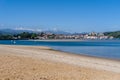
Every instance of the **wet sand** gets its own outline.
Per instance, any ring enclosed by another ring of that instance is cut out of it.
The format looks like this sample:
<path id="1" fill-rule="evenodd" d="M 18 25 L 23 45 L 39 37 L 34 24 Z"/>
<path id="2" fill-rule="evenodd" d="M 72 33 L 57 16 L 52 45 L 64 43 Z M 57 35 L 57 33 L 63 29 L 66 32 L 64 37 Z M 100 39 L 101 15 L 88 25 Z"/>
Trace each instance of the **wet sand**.
<path id="1" fill-rule="evenodd" d="M 52 50 L 52 49 L 47 47 L 25 46 L 16 46 L 0 45 L 0 80 L 119 80 L 120 78 L 120 61 L 111 60 L 99 58 L 84 56 L 77 55 L 61 52 Z"/>

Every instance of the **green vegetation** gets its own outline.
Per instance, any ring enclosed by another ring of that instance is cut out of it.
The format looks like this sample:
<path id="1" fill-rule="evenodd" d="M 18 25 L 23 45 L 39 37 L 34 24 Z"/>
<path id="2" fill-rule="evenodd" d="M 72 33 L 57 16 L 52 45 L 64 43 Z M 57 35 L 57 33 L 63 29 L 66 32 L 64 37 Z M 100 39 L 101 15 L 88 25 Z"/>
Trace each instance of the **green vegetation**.
<path id="1" fill-rule="evenodd" d="M 18 34 L 14 35 L 4 34 L 5 35 L 1 34 L 0 35 L 0 40 L 6 40 L 19 39 L 34 39 L 38 36 L 37 35 L 36 33 L 32 33 L 25 32 Z"/>
<path id="2" fill-rule="evenodd" d="M 56 35 L 54 34 L 47 34 L 43 32 L 39 33 L 35 33 L 23 32 L 24 33 L 16 34 L 12 35 L 11 33 L 11 35 L 7 34 L 2 35 L 4 34 L 0 34 L 0 40 L 16 40 L 14 39 L 19 40 L 23 40 L 34 39 L 38 39 L 38 37 L 45 37 L 45 36 L 49 39 L 54 39 Z"/>
<path id="3" fill-rule="evenodd" d="M 35 39 L 37 36 L 37 34 L 36 33 L 32 33 L 31 35 L 31 39 Z"/>
<path id="4" fill-rule="evenodd" d="M 56 35 L 54 34 L 50 34 L 52 35 L 48 35 L 46 36 L 50 39 L 55 39 Z"/>
<path id="5" fill-rule="evenodd" d="M 113 36 L 115 38 L 120 38 L 120 31 L 117 31 L 113 32 L 105 32 L 104 35 L 109 36 Z"/>
<path id="6" fill-rule="evenodd" d="M 0 40 L 8 40 L 13 39 L 13 36 L 11 35 L 4 35 L 0 34 Z"/>

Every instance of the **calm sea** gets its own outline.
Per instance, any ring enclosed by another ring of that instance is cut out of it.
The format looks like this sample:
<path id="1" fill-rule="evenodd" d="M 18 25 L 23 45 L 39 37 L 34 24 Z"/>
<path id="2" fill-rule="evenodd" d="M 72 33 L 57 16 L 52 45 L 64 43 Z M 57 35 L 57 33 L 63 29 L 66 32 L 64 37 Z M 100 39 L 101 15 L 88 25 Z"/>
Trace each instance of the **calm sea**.
<path id="1" fill-rule="evenodd" d="M 27 45 L 34 46 L 32 45 L 37 46 L 46 46 L 54 48 L 52 49 L 63 51 L 72 53 L 77 54 L 82 54 L 92 56 L 102 57 L 104 58 L 119 59 L 120 61 L 120 40 L 99 40 L 83 41 L 71 41 L 73 42 L 67 41 L 60 41 L 62 42 L 58 41 L 36 41 L 20 40 L 13 41 L 11 40 L 0 40 L 0 44 L 11 45 Z"/>

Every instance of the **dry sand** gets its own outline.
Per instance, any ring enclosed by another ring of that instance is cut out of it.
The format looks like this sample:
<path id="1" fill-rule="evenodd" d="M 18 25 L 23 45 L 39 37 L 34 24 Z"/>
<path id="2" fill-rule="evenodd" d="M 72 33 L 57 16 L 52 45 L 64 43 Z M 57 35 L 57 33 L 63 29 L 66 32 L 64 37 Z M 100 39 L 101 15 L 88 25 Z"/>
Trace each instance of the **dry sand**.
<path id="1" fill-rule="evenodd" d="M 72 54 L 64 53 L 65 52 L 54 51 L 49 48 L 45 47 L 25 46 L 10 46 L 0 45 L 0 80 L 120 80 L 120 61 L 109 60 L 105 59 L 92 57 L 76 55 Z"/>

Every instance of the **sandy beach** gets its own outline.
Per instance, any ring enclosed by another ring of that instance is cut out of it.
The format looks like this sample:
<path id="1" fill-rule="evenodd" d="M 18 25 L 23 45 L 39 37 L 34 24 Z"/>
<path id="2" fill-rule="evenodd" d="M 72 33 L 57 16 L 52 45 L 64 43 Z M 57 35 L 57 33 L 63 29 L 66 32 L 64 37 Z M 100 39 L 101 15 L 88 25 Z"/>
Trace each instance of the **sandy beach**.
<path id="1" fill-rule="evenodd" d="M 53 50 L 52 49 L 47 47 L 33 46 L 20 46 L 4 45 L 0 45 L 0 80 L 119 80 L 120 78 L 120 61 L 111 60 L 107 59 L 93 57 L 78 55 L 71 54 L 69 53 L 61 52 Z"/>

